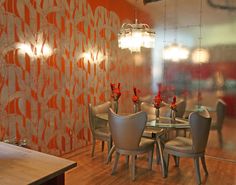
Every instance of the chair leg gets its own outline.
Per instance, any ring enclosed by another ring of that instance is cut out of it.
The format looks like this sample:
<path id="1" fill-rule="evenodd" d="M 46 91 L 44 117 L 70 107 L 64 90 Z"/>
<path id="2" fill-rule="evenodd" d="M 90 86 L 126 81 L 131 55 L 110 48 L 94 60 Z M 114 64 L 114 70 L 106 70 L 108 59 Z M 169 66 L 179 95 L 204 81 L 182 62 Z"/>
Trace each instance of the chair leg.
<path id="1" fill-rule="evenodd" d="M 164 152 L 164 156 L 165 168 L 165 177 L 169 176 L 168 175 L 169 159 L 169 154 L 166 152 Z"/>
<path id="2" fill-rule="evenodd" d="M 199 163 L 199 159 L 200 158 L 196 157 L 194 159 L 194 164 L 196 177 L 197 183 L 199 185 L 201 184 L 201 179 L 200 172 Z"/>
<path id="3" fill-rule="evenodd" d="M 218 136 L 219 144 L 222 149 L 223 146 L 223 139 L 221 130 L 217 130 Z"/>
<path id="4" fill-rule="evenodd" d="M 112 146 L 111 145 L 110 141 L 107 142 L 108 153 L 108 155 L 110 151 Z"/>
<path id="5" fill-rule="evenodd" d="M 180 158 L 176 156 L 173 156 L 175 162 L 175 166 L 178 167 L 179 167 L 179 164 Z"/>
<path id="6" fill-rule="evenodd" d="M 119 162 L 120 153 L 116 152 L 114 165 L 112 170 L 112 174 L 114 174 L 117 168 L 118 160 Z"/>
<path id="7" fill-rule="evenodd" d="M 93 158 L 94 154 L 95 148 L 96 141 L 97 140 L 93 139 L 92 146 L 92 151 L 91 155 Z"/>
<path id="8" fill-rule="evenodd" d="M 111 162 L 112 155 L 115 150 L 115 145 L 113 145 L 109 151 L 106 163 L 107 165 L 110 161 Z"/>
<path id="9" fill-rule="evenodd" d="M 133 182 L 135 179 L 135 157 L 136 159 L 135 155 L 131 155 L 131 175 Z"/>
<path id="10" fill-rule="evenodd" d="M 208 172 L 205 160 L 205 156 L 202 156 L 201 159 L 202 165 L 205 172 L 205 175 L 208 175 Z"/>
<path id="11" fill-rule="evenodd" d="M 126 155 L 126 156 L 125 160 L 126 158 L 125 162 L 128 167 L 129 165 L 129 155 Z"/>
<path id="12" fill-rule="evenodd" d="M 102 153 L 104 150 L 104 141 L 102 141 Z"/>
<path id="13" fill-rule="evenodd" d="M 153 148 L 150 152 L 149 150 L 148 156 L 149 155 L 148 165 L 148 169 L 151 170 L 152 170 L 153 154 Z"/>

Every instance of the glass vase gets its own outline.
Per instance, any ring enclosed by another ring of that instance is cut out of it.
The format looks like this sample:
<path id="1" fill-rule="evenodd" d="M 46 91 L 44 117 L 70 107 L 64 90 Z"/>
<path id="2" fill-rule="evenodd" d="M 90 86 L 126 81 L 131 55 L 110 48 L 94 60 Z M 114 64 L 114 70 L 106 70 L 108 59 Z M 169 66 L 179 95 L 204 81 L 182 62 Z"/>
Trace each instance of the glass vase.
<path id="1" fill-rule="evenodd" d="M 138 103 L 134 103 L 133 106 L 133 110 L 135 114 L 137 111 L 138 113 L 139 109 Z"/>
<path id="2" fill-rule="evenodd" d="M 176 113 L 176 111 L 172 109 L 171 112 L 171 119 L 172 123 L 175 123 Z"/>
<path id="3" fill-rule="evenodd" d="M 114 111 L 117 115 L 118 111 L 118 100 L 114 100 L 113 105 L 114 103 Z"/>
<path id="4" fill-rule="evenodd" d="M 156 122 L 160 121 L 159 120 L 159 115 L 160 111 L 159 113 L 159 108 L 156 108 L 155 111 L 156 118 Z"/>

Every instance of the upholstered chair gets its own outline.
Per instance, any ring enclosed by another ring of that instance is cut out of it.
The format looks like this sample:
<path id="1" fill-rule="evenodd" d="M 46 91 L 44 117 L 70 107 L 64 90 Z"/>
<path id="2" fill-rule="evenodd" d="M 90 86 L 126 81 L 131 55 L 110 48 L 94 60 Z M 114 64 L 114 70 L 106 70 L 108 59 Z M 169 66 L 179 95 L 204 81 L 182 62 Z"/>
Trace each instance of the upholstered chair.
<path id="1" fill-rule="evenodd" d="M 102 141 L 102 152 L 104 149 L 104 142 L 107 142 L 108 148 L 108 152 L 110 151 L 112 144 L 112 139 L 110 131 L 109 126 L 106 120 L 101 119 L 95 116 L 97 115 L 95 114 L 108 113 L 108 111 L 111 106 L 111 101 L 110 103 L 109 101 L 102 104 L 95 106 L 91 106 L 93 105 L 89 104 L 89 121 L 90 127 L 92 134 L 93 139 L 92 144 L 92 157 L 94 156 L 94 152 L 96 143 L 96 140 L 98 140 Z"/>
<path id="2" fill-rule="evenodd" d="M 112 174 L 114 174 L 115 173 L 120 155 L 132 156 L 131 157 L 131 174 L 132 180 L 135 180 L 135 163 L 136 157 L 138 154 L 147 153 L 149 154 L 149 163 L 148 167 L 151 171 L 152 167 L 153 153 L 154 145 L 154 141 L 150 139 L 143 138 L 142 135 L 146 125 L 147 118 L 147 114 L 144 112 L 140 112 L 126 116 L 121 116 L 117 114 L 111 109 L 109 109 L 109 113 L 108 117 L 112 136 L 114 143 L 114 147 L 116 155 L 115 156 L 115 160 L 114 165 L 112 170 Z"/>
<path id="3" fill-rule="evenodd" d="M 178 102 L 177 101 L 176 108 L 177 112 L 176 113 L 176 117 L 179 118 L 183 118 L 185 113 L 186 107 L 186 100 L 182 99 Z M 186 136 L 186 131 L 189 129 L 177 129 L 176 132 L 176 136 Z"/>
<path id="4" fill-rule="evenodd" d="M 164 152 L 164 156 L 166 167 L 166 176 L 168 175 L 169 157 L 171 155 L 178 157 L 190 157 L 194 159 L 194 163 L 197 182 L 199 184 L 201 184 L 201 179 L 199 167 L 199 159 L 201 159 L 202 165 L 204 169 L 206 175 L 208 174 L 207 167 L 205 161 L 205 150 L 207 145 L 210 127 L 211 125 L 211 118 L 206 108 L 204 111 L 200 112 L 194 112 L 190 114 L 189 118 L 191 134 L 192 134 L 192 138 L 180 137 L 181 136 L 177 137 L 176 138 L 165 143 Z"/>
<path id="5" fill-rule="evenodd" d="M 218 134 L 218 138 L 220 146 L 221 147 L 223 147 L 223 141 L 222 130 L 225 116 L 226 108 L 226 104 L 223 100 L 219 99 L 217 102 L 216 107 L 216 121 L 212 122 L 211 126 L 211 130 L 216 130 Z"/>

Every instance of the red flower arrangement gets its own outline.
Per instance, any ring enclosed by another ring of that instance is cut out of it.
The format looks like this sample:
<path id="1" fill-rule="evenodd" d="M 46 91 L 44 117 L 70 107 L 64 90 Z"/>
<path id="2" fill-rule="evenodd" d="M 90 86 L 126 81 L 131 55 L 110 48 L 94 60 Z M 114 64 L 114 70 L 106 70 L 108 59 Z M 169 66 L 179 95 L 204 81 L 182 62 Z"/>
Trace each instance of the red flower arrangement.
<path id="1" fill-rule="evenodd" d="M 177 111 L 176 108 L 176 96 L 174 96 L 173 99 L 172 103 L 170 104 L 170 108 L 175 111 Z"/>
<path id="2" fill-rule="evenodd" d="M 161 94 L 159 90 L 158 93 L 155 97 L 154 100 L 154 107 L 157 109 L 159 109 L 162 101 Z"/>
<path id="3" fill-rule="evenodd" d="M 111 97 L 115 100 L 113 101 L 118 101 L 118 99 L 119 99 L 121 95 L 120 88 L 120 84 L 119 82 L 117 87 L 116 89 L 116 85 L 111 83 L 110 85 L 111 87 L 112 93 Z"/>
<path id="4" fill-rule="evenodd" d="M 134 94 L 132 98 L 133 103 L 138 103 L 139 101 L 138 92 L 140 91 L 135 87 L 133 87 L 133 90 Z"/>

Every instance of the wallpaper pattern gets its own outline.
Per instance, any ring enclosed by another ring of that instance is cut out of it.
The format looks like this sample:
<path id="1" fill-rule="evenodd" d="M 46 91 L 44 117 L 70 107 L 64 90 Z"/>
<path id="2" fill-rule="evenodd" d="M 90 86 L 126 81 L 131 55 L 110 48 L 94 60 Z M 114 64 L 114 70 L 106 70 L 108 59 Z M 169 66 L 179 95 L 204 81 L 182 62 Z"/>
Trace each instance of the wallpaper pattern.
<path id="1" fill-rule="evenodd" d="M 120 27 L 120 20 L 117 14 L 100 6 L 93 12 L 86 0 L 0 0 L 0 140 L 16 138 L 17 140 L 26 139 L 29 146 L 33 149 L 57 155 L 69 152 L 88 144 L 91 140 L 91 136 L 88 124 L 88 103 L 96 104 L 110 99 L 110 82 L 121 82 L 121 85 L 127 89 L 131 89 L 134 84 L 133 80 L 133 76 L 135 68 L 133 63 L 127 63 L 128 60 L 132 60 L 132 55 L 127 51 L 120 51 L 117 46 L 117 33 Z M 130 98 L 132 94 L 123 89 L 123 98 Z M 125 103 L 127 100 L 121 98 L 121 102 Z M 141 68 L 136 73 L 143 72 Z M 125 105 L 123 111 L 128 108 Z"/>

